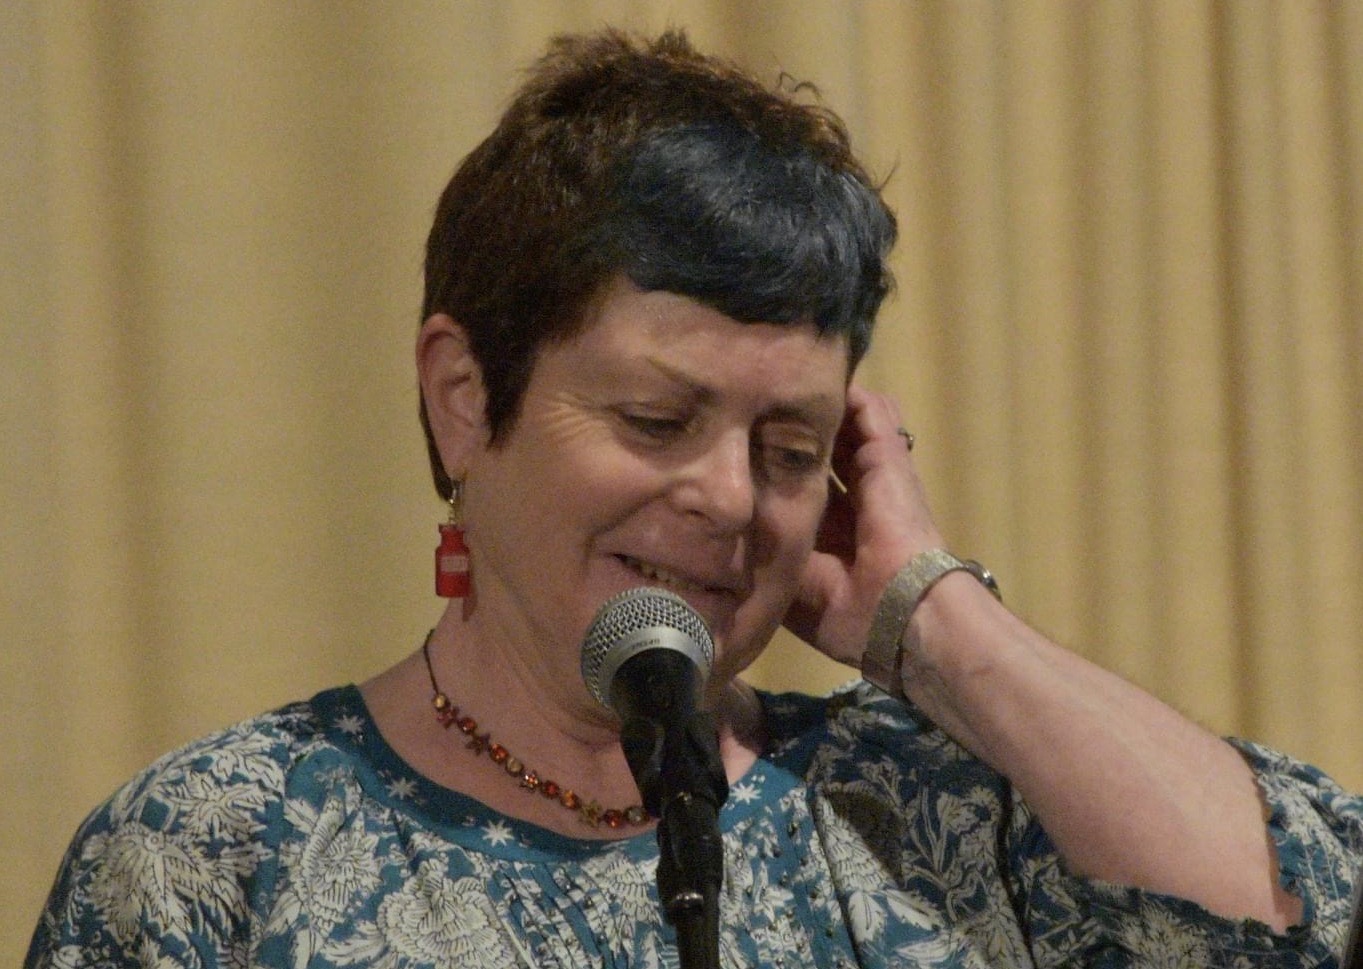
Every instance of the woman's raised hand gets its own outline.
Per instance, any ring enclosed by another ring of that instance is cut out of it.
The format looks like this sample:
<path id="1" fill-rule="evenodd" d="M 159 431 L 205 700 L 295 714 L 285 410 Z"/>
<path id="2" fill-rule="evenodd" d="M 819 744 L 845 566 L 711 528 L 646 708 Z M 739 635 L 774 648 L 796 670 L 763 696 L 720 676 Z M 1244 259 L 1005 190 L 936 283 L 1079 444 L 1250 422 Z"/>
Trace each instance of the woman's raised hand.
<path id="1" fill-rule="evenodd" d="M 832 465 L 837 481 L 830 484 L 830 496 L 814 549 L 805 570 L 798 596 L 784 620 L 790 631 L 834 659 L 858 667 L 877 604 L 890 579 L 918 552 L 943 545 L 929 510 L 924 488 L 917 472 L 896 401 L 853 384 L 849 389 L 846 415 L 835 443 Z"/>

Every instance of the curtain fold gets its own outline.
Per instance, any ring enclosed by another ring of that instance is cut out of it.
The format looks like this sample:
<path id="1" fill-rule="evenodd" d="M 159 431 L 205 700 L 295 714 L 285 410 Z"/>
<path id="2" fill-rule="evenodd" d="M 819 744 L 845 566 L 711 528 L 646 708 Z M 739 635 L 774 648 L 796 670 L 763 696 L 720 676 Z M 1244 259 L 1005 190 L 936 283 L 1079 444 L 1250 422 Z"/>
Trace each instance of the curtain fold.
<path id="1" fill-rule="evenodd" d="M 901 220 L 897 286 L 860 379 L 899 398 L 946 535 L 999 574 L 1008 603 L 1062 642 L 1139 682 L 1217 731 L 1256 737 L 1319 763 L 1351 787 L 1363 786 L 1363 540 L 1363 3 L 1129 3 L 722 0 L 274 5 L 217 1 L 198 4 L 13 3 L 0 14 L 0 180 L 6 229 L 0 244 L 0 390 L 5 448 L 0 681 L 9 721 L 0 759 L 12 796 L 0 830 L 3 951 L 20 953 L 67 838 L 94 803 L 157 754 L 219 725 L 342 681 L 360 681 L 413 649 L 437 613 L 427 570 L 441 512 L 426 475 L 412 366 L 422 246 L 437 195 L 458 160 L 489 130 L 524 66 L 553 33 L 614 24 L 653 32 L 671 24 L 761 74 L 812 80 L 848 124 Z M 823 689 L 851 675 L 783 638 L 753 671 L 764 685 Z"/>

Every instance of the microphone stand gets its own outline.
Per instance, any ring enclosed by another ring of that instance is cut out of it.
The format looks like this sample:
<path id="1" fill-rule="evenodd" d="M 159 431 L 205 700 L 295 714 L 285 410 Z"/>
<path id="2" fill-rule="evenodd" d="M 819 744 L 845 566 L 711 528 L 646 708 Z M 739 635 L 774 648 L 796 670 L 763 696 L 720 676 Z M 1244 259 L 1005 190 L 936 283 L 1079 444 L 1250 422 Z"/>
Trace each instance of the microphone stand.
<path id="1" fill-rule="evenodd" d="M 624 725 L 621 742 L 640 788 L 645 808 L 659 820 L 657 835 L 659 850 L 657 880 L 664 916 L 676 929 L 681 969 L 718 969 L 718 900 L 723 877 L 723 849 L 717 814 L 728 794 L 728 785 L 718 747 L 717 733 L 712 716 L 698 711 L 665 732 L 644 718 L 633 718 Z"/>

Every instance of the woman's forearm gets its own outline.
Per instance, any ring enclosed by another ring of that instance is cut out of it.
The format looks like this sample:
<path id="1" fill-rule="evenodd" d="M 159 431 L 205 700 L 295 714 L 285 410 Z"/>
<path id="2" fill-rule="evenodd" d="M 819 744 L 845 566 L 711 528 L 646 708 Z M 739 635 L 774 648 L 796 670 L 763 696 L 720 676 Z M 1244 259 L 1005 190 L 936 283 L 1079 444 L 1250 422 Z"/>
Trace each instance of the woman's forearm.
<path id="1" fill-rule="evenodd" d="M 1234 748 L 1133 685 L 1045 639 L 1004 609 L 972 577 L 958 572 L 937 583 L 919 605 L 905 633 L 904 686 L 914 703 L 966 748 L 1009 778 L 1036 814 L 1074 874 L 1184 897 L 1226 917 L 1253 917 L 1281 931 L 1300 917 L 1300 902 L 1279 887 L 1277 853 L 1268 836 L 1263 799 L 1249 767 Z"/>

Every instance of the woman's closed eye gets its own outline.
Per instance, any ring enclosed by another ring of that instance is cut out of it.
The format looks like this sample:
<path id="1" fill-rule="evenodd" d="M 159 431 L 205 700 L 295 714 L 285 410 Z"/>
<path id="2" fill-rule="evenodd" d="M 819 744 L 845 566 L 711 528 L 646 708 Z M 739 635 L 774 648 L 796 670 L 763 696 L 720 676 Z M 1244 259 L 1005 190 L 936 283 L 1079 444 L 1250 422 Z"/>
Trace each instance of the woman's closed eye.
<path id="1" fill-rule="evenodd" d="M 616 412 L 620 419 L 629 431 L 646 440 L 656 443 L 668 443 L 685 436 L 692 423 L 690 419 L 681 415 L 622 409 Z"/>
<path id="2" fill-rule="evenodd" d="M 774 434 L 768 433 L 759 437 L 755 444 L 759 464 L 768 476 L 790 478 L 825 474 L 827 449 L 816 438 L 802 434 Z"/>
<path id="3" fill-rule="evenodd" d="M 754 470 L 769 480 L 789 480 L 812 476 L 822 477 L 826 472 L 829 449 L 817 434 L 803 429 L 767 427 L 756 429 L 750 440 L 750 452 Z M 614 411 L 628 437 L 648 447 L 662 447 L 694 439 L 699 427 L 699 417 L 682 412 L 622 406 Z"/>

